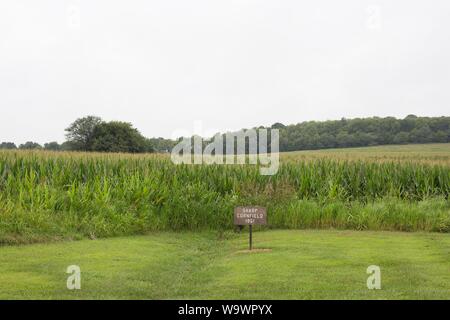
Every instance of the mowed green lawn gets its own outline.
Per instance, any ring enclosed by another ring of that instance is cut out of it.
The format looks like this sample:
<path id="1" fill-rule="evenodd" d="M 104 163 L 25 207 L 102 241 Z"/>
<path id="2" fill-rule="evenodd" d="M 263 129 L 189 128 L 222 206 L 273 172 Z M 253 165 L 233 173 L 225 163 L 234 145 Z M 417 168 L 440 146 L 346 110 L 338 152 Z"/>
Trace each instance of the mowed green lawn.
<path id="1" fill-rule="evenodd" d="M 206 299 L 450 299 L 450 234 L 340 231 L 267 231 L 254 233 L 255 247 L 268 249 L 272 251 L 247 253 L 247 232 L 239 235 L 230 232 L 220 236 L 215 233 L 156 233 L 143 236 L 6 247 L 0 247 L 0 299 Z M 381 269 L 381 290 L 368 290 L 366 284 L 367 277 L 366 270 L 369 265 L 378 265 Z M 68 265 L 78 265 L 81 269 L 81 290 L 67 290 L 66 285 Z"/>

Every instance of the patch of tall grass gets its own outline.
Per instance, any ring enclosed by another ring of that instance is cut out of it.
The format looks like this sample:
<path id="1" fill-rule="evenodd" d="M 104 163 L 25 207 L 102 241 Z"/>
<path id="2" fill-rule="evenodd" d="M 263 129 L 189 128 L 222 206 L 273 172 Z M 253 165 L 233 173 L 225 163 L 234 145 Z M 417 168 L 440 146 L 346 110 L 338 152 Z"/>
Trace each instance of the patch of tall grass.
<path id="1" fill-rule="evenodd" d="M 450 171 L 449 166 L 391 162 L 337 161 L 326 159 L 282 164 L 275 176 L 261 176 L 256 166 L 174 165 L 165 157 L 35 152 L 1 151 L 0 156 L 0 241 L 8 243 L 63 237 L 101 237 L 139 233 L 151 230 L 187 230 L 232 228 L 233 208 L 238 205 L 258 204 L 268 206 L 270 227 L 278 228 L 337 228 L 448 232 L 450 227 L 450 213 L 448 201 L 450 186 Z"/>

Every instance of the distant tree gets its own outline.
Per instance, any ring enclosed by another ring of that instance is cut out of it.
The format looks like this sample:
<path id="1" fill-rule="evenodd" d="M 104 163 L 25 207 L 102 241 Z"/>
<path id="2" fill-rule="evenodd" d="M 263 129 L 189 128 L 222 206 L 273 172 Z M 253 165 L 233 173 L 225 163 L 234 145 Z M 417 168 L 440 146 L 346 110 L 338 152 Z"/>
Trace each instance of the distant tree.
<path id="1" fill-rule="evenodd" d="M 151 138 L 146 140 L 148 140 L 148 144 L 153 152 L 162 152 L 162 153 L 166 152 L 170 152 L 175 145 L 177 143 L 173 140 L 167 139 L 161 137 L 157 138 Z"/>
<path id="2" fill-rule="evenodd" d="M 271 127 L 273 129 L 281 129 L 285 128 L 285 125 L 281 123 L 277 122 L 278 123 L 274 123 Z"/>
<path id="3" fill-rule="evenodd" d="M 318 122 L 319 121 L 308 121 L 296 124 L 286 125 L 279 123 L 274 123 L 270 128 L 279 129 L 280 135 L 279 147 L 281 151 L 290 151 L 311 149 L 368 146 L 388 144 L 422 143 L 435 142 L 450 142 L 450 117 L 418 117 L 414 115 L 409 115 L 403 119 L 398 119 L 391 117 L 382 118 L 378 117 L 349 119 L 343 118 L 339 120 Z M 120 122 L 105 123 L 98 117 L 90 116 L 76 120 L 66 131 L 68 140 L 60 146 L 62 150 L 76 150 L 122 152 L 170 152 L 178 141 L 161 138 L 146 139 L 128 123 Z M 270 134 L 267 142 L 270 146 Z M 265 127 L 254 127 L 261 130 Z M 204 140 L 204 146 L 208 142 Z"/>
<path id="4" fill-rule="evenodd" d="M 367 146 L 374 142 L 375 139 L 374 139 L 373 135 L 369 134 L 370 133 L 360 132 L 361 131 L 354 133 L 354 146 Z"/>
<path id="5" fill-rule="evenodd" d="M 442 130 L 435 132 L 433 137 L 433 141 L 438 142 L 444 143 L 446 142 L 450 142 L 448 133 Z"/>
<path id="6" fill-rule="evenodd" d="M 366 146 L 386 144 L 422 143 L 435 142 L 450 142 L 450 117 L 418 117 L 414 115 L 409 115 L 403 119 L 398 119 L 391 117 L 382 118 L 378 117 L 366 118 L 345 119 L 321 122 L 309 121 L 293 125 L 289 125 L 285 126 L 277 125 L 280 131 L 280 151 L 288 151 L 323 148 Z"/>
<path id="7" fill-rule="evenodd" d="M 76 150 L 87 151 L 91 150 L 93 138 L 94 131 L 97 126 L 103 123 L 100 117 L 93 116 L 86 116 L 78 119 L 73 123 L 65 130 L 67 133 L 66 135 L 67 141 L 71 143 L 72 150 Z"/>
<path id="8" fill-rule="evenodd" d="M 91 151 L 110 152 L 119 152 L 140 153 L 148 151 L 148 141 L 141 135 L 137 129 L 133 128 L 130 123 L 115 121 L 105 123 L 101 123 L 96 126 L 92 134 L 92 144 Z"/>
<path id="9" fill-rule="evenodd" d="M 42 149 L 42 146 L 40 144 L 33 142 L 29 141 L 24 144 L 21 144 L 19 147 L 19 149 L 25 149 L 29 150 L 34 149 Z"/>
<path id="10" fill-rule="evenodd" d="M 10 142 L 2 142 L 0 145 L 0 149 L 17 149 L 17 147 L 14 143 Z"/>
<path id="11" fill-rule="evenodd" d="M 67 141 L 63 142 L 60 146 L 60 150 L 63 151 L 76 151 L 77 149 L 73 144 L 73 143 L 69 141 Z"/>
<path id="12" fill-rule="evenodd" d="M 393 140 L 393 143 L 398 144 L 404 144 L 408 143 L 409 139 L 409 136 L 407 132 L 400 132 L 396 134 Z"/>
<path id="13" fill-rule="evenodd" d="M 320 137 L 320 141 L 321 140 L 324 147 L 325 148 L 332 148 L 336 147 L 336 138 L 332 135 L 327 133 L 323 133 Z"/>
<path id="14" fill-rule="evenodd" d="M 410 135 L 411 140 L 418 143 L 423 143 L 432 142 L 433 133 L 430 128 L 426 125 L 425 126 L 413 129 Z"/>
<path id="15" fill-rule="evenodd" d="M 55 141 L 53 142 L 45 143 L 44 145 L 44 149 L 46 150 L 57 151 L 61 150 L 61 145 L 60 145 L 56 142 Z"/>
<path id="16" fill-rule="evenodd" d="M 144 152 L 148 153 L 152 153 L 156 152 L 156 149 L 154 145 L 151 140 L 152 139 L 144 138 L 144 145 L 145 145 L 143 153 Z"/>
<path id="17" fill-rule="evenodd" d="M 352 143 L 353 141 L 353 136 L 344 131 L 342 131 L 337 135 L 336 139 L 338 146 L 344 148 L 349 147 L 353 147 Z"/>

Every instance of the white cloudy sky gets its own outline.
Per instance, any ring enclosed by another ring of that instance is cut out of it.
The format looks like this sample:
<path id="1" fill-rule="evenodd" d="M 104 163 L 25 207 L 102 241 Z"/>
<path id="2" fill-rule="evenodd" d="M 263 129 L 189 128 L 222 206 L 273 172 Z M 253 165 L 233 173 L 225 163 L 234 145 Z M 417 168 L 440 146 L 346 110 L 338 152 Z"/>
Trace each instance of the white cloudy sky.
<path id="1" fill-rule="evenodd" d="M 202 121 L 204 129 L 224 130 L 283 122 L 288 124 L 304 121 L 373 116 L 390 116 L 403 117 L 411 113 L 430 116 L 449 115 L 450 89 L 450 0 L 330 0 L 308 1 L 286 0 L 121 0 L 0 0 L 0 141 L 22 142 L 33 140 L 41 143 L 52 140 L 64 141 L 64 129 L 78 117 L 93 114 L 108 120 L 122 120 L 132 122 L 144 135 L 170 137 L 175 130 L 192 130 L 195 120 Z"/>

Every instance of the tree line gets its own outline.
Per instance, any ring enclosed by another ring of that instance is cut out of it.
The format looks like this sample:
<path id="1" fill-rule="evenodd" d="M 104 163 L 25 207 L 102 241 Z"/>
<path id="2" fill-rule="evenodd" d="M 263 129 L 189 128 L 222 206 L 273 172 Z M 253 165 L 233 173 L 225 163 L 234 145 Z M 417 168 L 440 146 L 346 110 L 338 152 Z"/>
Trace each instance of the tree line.
<path id="1" fill-rule="evenodd" d="M 378 117 L 347 119 L 324 121 L 309 121 L 291 125 L 276 123 L 269 128 L 280 129 L 280 151 L 310 150 L 332 148 L 358 147 L 394 144 L 425 143 L 440 143 L 450 142 L 450 117 L 418 117 L 414 115 L 409 115 L 403 119 L 397 119 L 393 117 L 382 118 Z M 18 146 L 11 142 L 4 142 L 0 143 L 0 149 L 41 149 L 57 151 L 84 151 L 107 152 L 145 153 L 154 152 L 169 152 L 179 140 L 175 140 L 160 138 L 146 138 L 135 128 L 130 123 L 118 121 L 105 122 L 101 118 L 94 116 L 87 116 L 76 120 L 66 130 L 66 139 L 65 143 L 50 142 L 43 145 L 30 141 Z M 261 126 L 255 129 L 269 129 Z"/>
<path id="2" fill-rule="evenodd" d="M 310 121 L 288 126 L 278 123 L 271 127 L 280 129 L 280 150 L 287 151 L 334 148 L 357 147 L 396 144 L 427 143 L 441 143 L 450 142 L 450 117 L 418 117 L 414 115 L 409 115 L 403 119 L 398 119 L 391 117 L 379 118 L 381 117 L 347 119 L 343 118 L 341 120 L 317 122 L 318 121 Z"/>
<path id="3" fill-rule="evenodd" d="M 30 141 L 18 146 L 11 142 L 4 142 L 0 144 L 0 149 L 42 149 L 56 151 L 84 151 L 107 152 L 144 153 L 148 153 L 156 151 L 163 151 L 153 148 L 153 145 L 158 146 L 158 139 L 147 139 L 130 123 L 118 121 L 105 122 L 101 118 L 94 116 L 88 116 L 75 120 L 66 130 L 66 141 L 61 144 L 54 142 L 45 143 L 43 146 L 35 142 Z"/>

